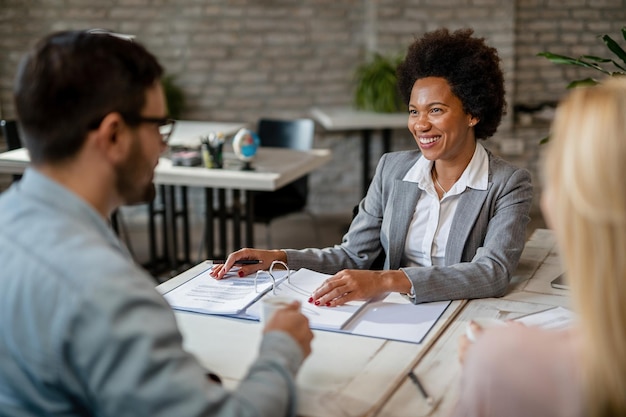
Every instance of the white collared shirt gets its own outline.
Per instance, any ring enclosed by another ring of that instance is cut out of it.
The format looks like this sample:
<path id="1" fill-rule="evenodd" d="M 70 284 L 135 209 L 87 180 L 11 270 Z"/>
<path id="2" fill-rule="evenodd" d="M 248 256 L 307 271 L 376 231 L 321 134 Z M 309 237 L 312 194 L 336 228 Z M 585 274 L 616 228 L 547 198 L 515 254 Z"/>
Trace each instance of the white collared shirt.
<path id="1" fill-rule="evenodd" d="M 431 175 L 433 163 L 422 156 L 406 174 L 402 181 L 416 182 L 423 191 L 416 205 L 415 211 L 410 224 L 405 243 L 405 247 L 402 264 L 406 266 L 438 266 L 444 264 L 446 246 L 453 218 L 458 206 L 460 195 L 468 188 L 487 190 L 489 164 L 487 152 L 481 144 L 477 143 L 473 157 L 461 176 L 448 192 L 439 200 Z"/>

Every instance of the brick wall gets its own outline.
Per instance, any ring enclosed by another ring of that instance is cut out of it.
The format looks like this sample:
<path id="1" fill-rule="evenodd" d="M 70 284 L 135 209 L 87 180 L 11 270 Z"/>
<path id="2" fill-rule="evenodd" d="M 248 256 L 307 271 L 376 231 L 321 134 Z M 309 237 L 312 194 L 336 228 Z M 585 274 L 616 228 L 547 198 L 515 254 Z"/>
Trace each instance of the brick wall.
<path id="1" fill-rule="evenodd" d="M 558 100 L 567 81 L 575 76 L 571 69 L 559 68 L 534 55 L 543 50 L 577 55 L 584 53 L 603 54 L 603 45 L 594 35 L 609 32 L 619 39 L 619 28 L 625 24 L 626 0 L 408 0 L 183 0 L 118 0 L 114 2 L 99 0 L 0 0 L 0 49 L 4 52 L 0 64 L 0 102 L 2 117 L 11 118 L 14 114 L 11 98 L 11 86 L 16 66 L 23 51 L 36 39 L 53 30 L 100 27 L 134 35 L 153 52 L 185 91 L 189 107 L 183 118 L 247 122 L 251 128 L 261 116 L 288 117 L 306 116 L 311 106 L 352 104 L 353 72 L 369 50 L 393 53 L 404 51 L 415 36 L 441 26 L 453 29 L 470 26 L 499 50 L 505 71 L 510 110 L 516 102 L 529 104 Z M 327 134 L 320 128 L 316 137 L 316 147 L 332 148 L 335 161 L 311 175 L 311 210 L 318 213 L 346 212 L 358 202 L 360 194 L 360 152 L 358 132 Z M 497 136 L 487 144 L 497 153 L 503 140 L 514 140 L 524 148 L 505 157 L 532 170 L 538 183 L 537 164 L 541 151 L 537 141 L 547 133 L 547 125 L 520 128 L 516 125 L 511 110 Z M 407 149 L 415 146 L 407 131 L 394 132 L 394 149 Z M 379 141 L 374 140 L 372 164 L 376 163 L 380 150 Z"/>

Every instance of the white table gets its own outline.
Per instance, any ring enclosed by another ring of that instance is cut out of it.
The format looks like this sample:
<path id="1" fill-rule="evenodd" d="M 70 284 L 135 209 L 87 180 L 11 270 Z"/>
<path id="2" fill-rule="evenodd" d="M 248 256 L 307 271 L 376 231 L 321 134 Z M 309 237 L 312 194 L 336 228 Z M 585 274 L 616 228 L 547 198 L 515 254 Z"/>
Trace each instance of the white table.
<path id="1" fill-rule="evenodd" d="M 230 169 L 209 169 L 198 167 L 173 166 L 171 160 L 161 157 L 155 171 L 155 184 L 164 186 L 201 187 L 206 190 L 206 224 L 205 239 L 207 259 L 221 259 L 230 251 L 242 247 L 241 224 L 245 222 L 245 246 L 254 246 L 252 206 L 254 204 L 253 191 L 273 191 L 313 171 L 331 160 L 331 152 L 325 149 L 315 149 L 306 152 L 280 148 L 259 148 L 257 155 L 252 162 L 253 170 L 244 172 L 234 159 L 234 155 L 225 154 L 225 163 Z M 189 263 L 188 235 L 183 237 L 185 249 L 185 258 L 181 261 L 172 255 L 178 253 L 178 246 L 174 216 L 177 211 L 173 192 L 164 192 L 165 215 L 171 218 L 163 222 L 170 230 L 164 231 L 163 235 L 170 235 L 163 247 L 167 246 L 164 256 L 172 269 L 177 270 L 179 264 Z M 0 173 L 21 174 L 28 165 L 30 160 L 26 149 L 22 148 L 0 154 Z M 228 188 L 233 194 L 232 216 L 233 220 L 233 241 L 229 248 L 227 236 L 227 219 L 225 203 L 225 193 Z M 218 210 L 213 209 L 213 192 L 218 192 Z M 246 208 L 241 204 L 240 191 L 245 191 Z M 214 223 L 215 217 L 218 221 L 219 231 L 215 234 Z M 155 258 L 156 247 L 151 246 L 151 257 Z M 214 238 L 217 234 L 220 243 L 215 246 Z M 183 231 L 189 227 L 183 224 Z M 154 224 L 151 228 L 154 237 Z M 186 206 L 181 211 L 186 213 Z M 151 245 L 156 242 L 151 238 Z"/>
<path id="2" fill-rule="evenodd" d="M 412 367 L 412 362 L 437 338 L 464 303 L 456 300 L 447 309 L 421 344 L 416 344 L 324 331 L 314 331 L 315 336 L 312 346 L 312 354 L 307 358 L 297 376 L 299 396 L 298 405 L 300 415 L 313 417 L 340 416 L 361 416 L 367 414 L 390 396 L 403 381 Z M 260 322 L 175 311 L 177 322 L 183 335 L 185 348 L 196 356 L 206 368 L 220 375 L 226 387 L 233 389 L 245 375 L 248 368 L 257 356 L 262 330 Z M 206 261 L 156 287 L 163 294 L 207 268 L 211 263 Z"/>
<path id="3" fill-rule="evenodd" d="M 520 264 L 513 278 L 508 295 L 502 298 L 453 302 L 420 345 L 316 330 L 311 355 L 305 362 L 297 378 L 299 390 L 299 415 L 312 417 L 323 416 L 383 416 L 387 417 L 422 416 L 447 416 L 456 402 L 460 372 L 457 354 L 457 343 L 469 320 L 476 317 L 497 317 L 503 319 L 513 319 L 525 314 L 544 310 L 552 306 L 569 306 L 567 291 L 549 289 L 549 282 L 561 272 L 551 232 L 539 229 L 535 232 L 525 247 Z M 261 334 L 261 325 L 257 322 L 175 311 L 175 315 L 184 337 L 185 348 L 199 358 L 201 364 L 223 376 L 227 387 L 234 388 L 256 356 Z M 157 287 L 162 294 L 206 268 L 208 263 L 199 265 Z M 436 400 L 435 407 L 429 406 L 407 375 L 410 370 L 415 372 L 426 389 Z"/>
<path id="4" fill-rule="evenodd" d="M 361 131 L 362 147 L 362 193 L 364 196 L 371 180 L 370 165 L 370 146 L 372 133 L 377 130 L 382 131 L 383 147 L 383 154 L 391 151 L 391 135 L 393 129 L 407 128 L 408 119 L 408 113 L 380 113 L 368 111 L 362 111 L 347 107 L 332 107 L 324 108 L 314 107 L 310 112 L 312 117 L 327 131 L 343 131 L 356 130 Z"/>

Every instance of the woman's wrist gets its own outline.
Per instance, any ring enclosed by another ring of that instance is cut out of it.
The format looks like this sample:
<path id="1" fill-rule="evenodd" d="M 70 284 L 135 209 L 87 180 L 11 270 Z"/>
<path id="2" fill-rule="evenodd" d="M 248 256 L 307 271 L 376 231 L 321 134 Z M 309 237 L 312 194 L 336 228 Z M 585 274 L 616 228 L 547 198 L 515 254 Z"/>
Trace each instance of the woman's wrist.
<path id="1" fill-rule="evenodd" d="M 274 260 L 277 260 L 282 262 L 287 263 L 287 255 L 285 251 L 283 250 L 272 250 L 272 256 Z"/>
<path id="2" fill-rule="evenodd" d="M 389 270 L 384 272 L 383 270 L 382 275 L 387 291 L 392 292 L 407 293 L 411 292 L 412 288 L 412 284 L 405 273 L 401 270 Z"/>

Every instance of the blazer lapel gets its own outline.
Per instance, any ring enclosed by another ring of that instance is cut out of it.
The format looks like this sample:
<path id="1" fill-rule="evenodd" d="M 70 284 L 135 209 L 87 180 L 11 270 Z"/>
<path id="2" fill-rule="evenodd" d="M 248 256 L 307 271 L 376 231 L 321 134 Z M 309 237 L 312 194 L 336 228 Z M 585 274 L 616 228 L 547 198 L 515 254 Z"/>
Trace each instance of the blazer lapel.
<path id="1" fill-rule="evenodd" d="M 389 262 L 388 269 L 399 269 L 406 238 L 408 231 L 421 190 L 416 183 L 396 179 L 394 189 L 389 199 L 390 203 L 386 209 L 390 214 L 389 229 L 389 249 L 388 258 Z"/>
<path id="2" fill-rule="evenodd" d="M 465 190 L 461 196 L 450 230 L 446 250 L 446 265 L 450 265 L 461 262 L 463 250 L 466 242 L 477 218 L 483 206 L 484 202 L 493 183 L 489 182 L 487 190 L 477 190 L 469 188 Z"/>

